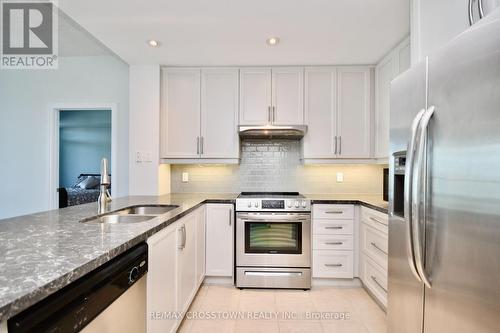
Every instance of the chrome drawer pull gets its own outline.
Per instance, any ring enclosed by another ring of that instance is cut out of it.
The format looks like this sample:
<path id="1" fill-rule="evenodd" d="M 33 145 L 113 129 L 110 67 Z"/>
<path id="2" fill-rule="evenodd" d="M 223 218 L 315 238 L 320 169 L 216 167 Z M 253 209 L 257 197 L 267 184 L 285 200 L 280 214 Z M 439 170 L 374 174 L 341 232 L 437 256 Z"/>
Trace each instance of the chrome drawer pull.
<path id="1" fill-rule="evenodd" d="M 387 226 L 387 224 L 373 217 L 370 217 L 370 221 L 371 220 L 378 223 L 383 225 L 386 226 Z"/>
<path id="2" fill-rule="evenodd" d="M 332 229 L 336 230 L 343 229 L 343 227 L 341 226 L 333 226 L 329 227 L 325 227 L 325 229 Z"/>
<path id="3" fill-rule="evenodd" d="M 387 289 L 383 287 L 380 283 L 376 278 L 377 277 L 371 276 L 371 279 L 386 293 L 387 293 Z"/>
<path id="4" fill-rule="evenodd" d="M 370 244 L 375 248 L 386 255 L 388 255 L 388 253 L 379 247 L 375 242 L 371 242 Z"/>
<path id="5" fill-rule="evenodd" d="M 343 245 L 343 242 L 325 242 L 326 245 Z"/>
<path id="6" fill-rule="evenodd" d="M 343 214 L 343 211 L 327 211 L 324 213 L 329 214 Z"/>
<path id="7" fill-rule="evenodd" d="M 337 264 L 324 264 L 325 267 L 342 267 L 343 265 L 339 263 Z"/>

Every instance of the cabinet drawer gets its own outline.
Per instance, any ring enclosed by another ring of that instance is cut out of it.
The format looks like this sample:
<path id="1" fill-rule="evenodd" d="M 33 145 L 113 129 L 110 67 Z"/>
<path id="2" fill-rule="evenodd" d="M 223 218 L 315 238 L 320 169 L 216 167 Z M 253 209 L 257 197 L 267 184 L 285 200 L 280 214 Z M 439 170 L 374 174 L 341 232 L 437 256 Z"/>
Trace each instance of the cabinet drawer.
<path id="1" fill-rule="evenodd" d="M 381 303 L 385 306 L 387 306 L 387 272 L 380 267 L 372 260 L 367 256 L 363 255 L 361 260 L 363 267 L 363 283 Z"/>
<path id="2" fill-rule="evenodd" d="M 349 235 L 353 234 L 353 220 L 339 220 L 317 219 L 313 219 L 313 234 L 324 235 L 331 235 L 335 234 L 344 235 Z"/>
<path id="3" fill-rule="evenodd" d="M 388 233 L 388 215 L 384 213 L 373 210 L 365 207 L 361 207 L 361 221 L 383 232 Z"/>
<path id="4" fill-rule="evenodd" d="M 318 219 L 316 218 L 325 219 L 354 219 L 354 205 L 325 205 L 321 204 L 319 205 L 313 205 L 313 218 Z"/>
<path id="5" fill-rule="evenodd" d="M 353 250 L 353 235 L 313 235 L 313 250 Z"/>
<path id="6" fill-rule="evenodd" d="M 313 277 L 326 278 L 353 278 L 353 251 L 321 250 L 313 250 Z"/>
<path id="7" fill-rule="evenodd" d="M 362 251 L 371 258 L 378 264 L 383 268 L 387 270 L 388 262 L 388 239 L 387 235 L 380 231 L 366 224 L 361 224 L 361 241 Z"/>

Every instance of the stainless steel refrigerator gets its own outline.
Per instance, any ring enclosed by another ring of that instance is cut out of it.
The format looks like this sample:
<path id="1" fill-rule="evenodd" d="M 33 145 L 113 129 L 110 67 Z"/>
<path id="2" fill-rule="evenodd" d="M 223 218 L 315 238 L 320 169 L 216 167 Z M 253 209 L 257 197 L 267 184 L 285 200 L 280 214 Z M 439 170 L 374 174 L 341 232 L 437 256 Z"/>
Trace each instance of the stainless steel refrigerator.
<path id="1" fill-rule="evenodd" d="M 484 21 L 455 38 L 443 48 L 393 81 L 391 89 L 389 203 L 389 216 L 388 329 L 390 333 L 452 333 L 500 332 L 500 11 L 496 10 Z"/>

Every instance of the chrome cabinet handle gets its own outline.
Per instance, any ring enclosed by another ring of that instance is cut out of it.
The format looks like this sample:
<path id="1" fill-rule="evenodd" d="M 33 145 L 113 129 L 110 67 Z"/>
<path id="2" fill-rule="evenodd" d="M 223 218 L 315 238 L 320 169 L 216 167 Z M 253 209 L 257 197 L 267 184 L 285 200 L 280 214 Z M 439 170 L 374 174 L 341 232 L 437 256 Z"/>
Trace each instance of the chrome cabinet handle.
<path id="1" fill-rule="evenodd" d="M 324 228 L 326 229 L 332 229 L 336 230 L 343 229 L 343 227 L 341 226 L 332 226 L 328 227 L 328 226 Z"/>
<path id="2" fill-rule="evenodd" d="M 268 106 L 268 123 L 272 123 L 271 108 L 271 106 Z"/>
<path id="3" fill-rule="evenodd" d="M 197 137 L 197 144 L 196 142 L 197 148 L 197 155 L 201 154 L 200 153 L 200 137 Z"/>
<path id="4" fill-rule="evenodd" d="M 203 135 L 200 139 L 200 154 L 203 155 L 204 153 L 204 139 Z"/>
<path id="5" fill-rule="evenodd" d="M 186 234 L 186 228 L 184 224 L 183 227 L 183 250 L 186 246 L 187 239 Z"/>
<path id="6" fill-rule="evenodd" d="M 339 136 L 339 153 L 337 154 L 341 155 L 342 153 L 342 138 L 343 137 Z"/>
<path id="7" fill-rule="evenodd" d="M 343 242 L 325 242 L 326 245 L 343 245 Z"/>
<path id="8" fill-rule="evenodd" d="M 471 27 L 475 22 L 474 23 L 473 8 L 473 4 L 474 0 L 469 0 L 468 5 L 468 13 L 469 23 Z"/>
<path id="9" fill-rule="evenodd" d="M 432 288 L 431 283 L 424 266 L 424 256 L 422 243 L 423 241 L 423 234 L 420 229 L 420 225 L 425 222 L 425 215 L 426 191 L 424 183 L 426 179 L 427 147 L 427 141 L 428 127 L 430 120 L 434 113 L 435 107 L 431 105 L 422 116 L 419 142 L 416 151 L 416 161 L 415 186 L 412 190 L 412 195 L 415 199 L 414 201 L 415 207 L 414 211 L 415 223 L 413 226 L 413 241 L 415 252 L 415 262 L 417 270 L 422 280 L 427 287 Z M 424 216 L 422 218 L 420 214 L 420 209 L 423 201 Z"/>
<path id="10" fill-rule="evenodd" d="M 335 153 L 333 154 L 337 155 L 337 150 L 338 152 L 337 147 L 337 140 L 338 140 L 336 135 L 334 141 L 335 139 Z"/>
<path id="11" fill-rule="evenodd" d="M 232 211 L 230 210 L 228 211 L 229 219 L 229 226 L 233 225 L 232 224 Z"/>
<path id="12" fill-rule="evenodd" d="M 343 214 L 343 211 L 327 211 L 324 213 L 329 214 Z"/>
<path id="13" fill-rule="evenodd" d="M 371 242 L 370 244 L 375 248 L 386 255 L 388 255 L 388 253 L 379 247 L 375 242 Z"/>
<path id="14" fill-rule="evenodd" d="M 180 231 L 180 240 L 182 240 L 178 242 L 177 248 L 180 250 L 184 249 L 183 248 L 183 236 L 182 227 L 183 226 L 179 227 L 177 231 L 178 231 L 178 234 Z"/>
<path id="15" fill-rule="evenodd" d="M 371 276 L 371 279 L 386 293 L 387 293 L 387 289 L 383 287 L 381 283 L 379 282 L 378 281 L 376 278 L 377 277 Z"/>
<path id="16" fill-rule="evenodd" d="M 481 20 L 484 16 L 483 0 L 478 0 L 478 7 L 479 17 Z"/>
<path id="17" fill-rule="evenodd" d="M 324 264 L 325 267 L 342 267 L 343 265 L 339 263 L 335 264 Z"/>
<path id="18" fill-rule="evenodd" d="M 276 113 L 275 106 L 273 106 L 272 109 L 272 123 L 274 124 L 276 121 Z"/>
<path id="19" fill-rule="evenodd" d="M 412 224 L 412 188 L 413 183 L 412 179 L 413 175 L 413 168 L 415 147 L 417 132 L 423 115 L 426 109 L 423 109 L 418 112 L 413 121 L 411 127 L 411 135 L 407 150 L 407 159 L 405 171 L 404 190 L 404 216 L 406 227 L 407 249 L 407 253 L 408 261 L 411 271 L 418 281 L 422 281 L 418 273 L 415 263 L 415 258 L 413 245 Z"/>
<path id="20" fill-rule="evenodd" d="M 380 224 L 381 224 L 385 226 L 387 226 L 387 224 L 382 221 L 377 219 L 373 217 L 370 217 L 370 221 L 371 220 Z"/>

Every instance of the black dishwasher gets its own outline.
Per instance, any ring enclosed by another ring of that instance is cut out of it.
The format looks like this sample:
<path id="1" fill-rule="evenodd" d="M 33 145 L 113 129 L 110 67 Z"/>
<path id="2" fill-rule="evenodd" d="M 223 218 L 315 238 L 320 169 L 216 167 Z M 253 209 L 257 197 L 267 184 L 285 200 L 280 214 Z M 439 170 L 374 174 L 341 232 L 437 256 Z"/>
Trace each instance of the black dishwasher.
<path id="1" fill-rule="evenodd" d="M 29 332 L 48 332 L 52 333 L 59 332 L 78 332 L 102 312 L 147 272 L 148 268 L 147 256 L 148 248 L 146 243 L 141 243 L 82 277 L 60 290 L 8 320 L 8 333 Z"/>

